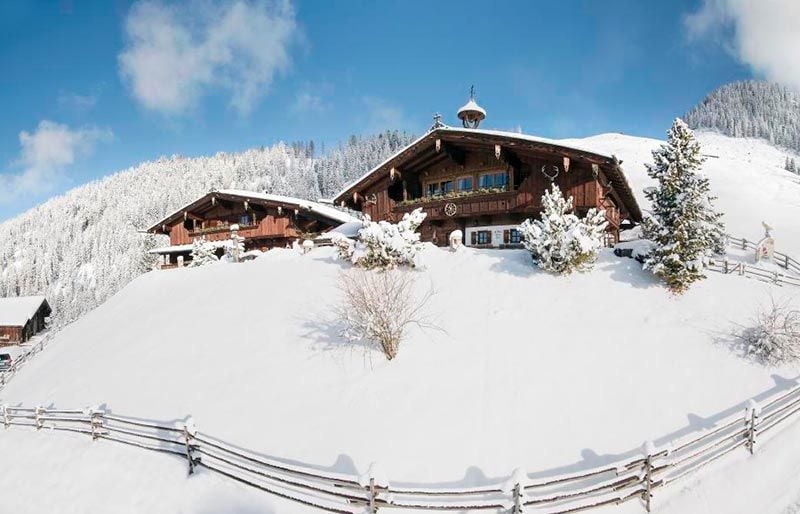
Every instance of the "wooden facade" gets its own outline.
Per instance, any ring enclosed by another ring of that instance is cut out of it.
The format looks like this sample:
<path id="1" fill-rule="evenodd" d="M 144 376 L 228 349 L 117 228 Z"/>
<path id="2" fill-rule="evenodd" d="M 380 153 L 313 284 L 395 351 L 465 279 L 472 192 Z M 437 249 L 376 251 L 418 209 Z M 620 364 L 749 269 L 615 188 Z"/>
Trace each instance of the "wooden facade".
<path id="1" fill-rule="evenodd" d="M 362 211 L 374 220 L 397 221 L 406 213 L 420 207 L 428 214 L 426 220 L 420 228 L 422 240 L 446 246 L 449 232 L 463 230 L 466 245 L 494 247 L 516 246 L 519 242 L 516 226 L 525 219 L 541 213 L 541 197 L 554 181 L 565 194 L 573 197 L 576 214 L 583 215 L 591 208 L 605 209 L 610 239 L 617 239 L 621 223 L 625 220 L 634 223 L 641 220 L 641 212 L 616 158 L 565 146 L 520 134 L 445 127 L 432 130 L 341 192 L 336 199 L 341 205 Z"/>
<path id="2" fill-rule="evenodd" d="M 230 240 L 232 227 L 236 226 L 238 235 L 244 238 L 245 251 L 254 250 L 264 251 L 277 247 L 284 247 L 302 237 L 309 237 L 326 231 L 352 219 L 349 215 L 331 206 L 294 198 L 243 191 L 224 190 L 212 191 L 147 229 L 150 233 L 168 235 L 171 246 L 153 251 L 166 256 L 165 267 L 174 267 L 180 256 L 183 263 L 191 260 L 191 246 L 195 239 L 202 238 L 208 241 L 219 242 Z"/>
<path id="3" fill-rule="evenodd" d="M 6 298 L 0 299 L 0 346 L 24 343 L 38 333 L 46 328 L 46 318 L 53 312 L 46 299 L 39 297 L 23 297 L 21 298 Z M 7 312 L 14 312 L 8 316 Z"/>

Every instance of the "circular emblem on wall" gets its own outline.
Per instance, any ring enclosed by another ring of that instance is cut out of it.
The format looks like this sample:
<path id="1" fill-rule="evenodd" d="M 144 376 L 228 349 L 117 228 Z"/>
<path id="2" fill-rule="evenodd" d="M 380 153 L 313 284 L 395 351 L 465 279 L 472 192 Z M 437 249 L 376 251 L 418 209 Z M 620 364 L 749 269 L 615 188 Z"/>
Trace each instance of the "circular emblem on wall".
<path id="1" fill-rule="evenodd" d="M 457 213 L 457 205 L 453 203 L 446 203 L 444 207 L 444 213 L 448 216 L 452 217 L 453 216 Z"/>

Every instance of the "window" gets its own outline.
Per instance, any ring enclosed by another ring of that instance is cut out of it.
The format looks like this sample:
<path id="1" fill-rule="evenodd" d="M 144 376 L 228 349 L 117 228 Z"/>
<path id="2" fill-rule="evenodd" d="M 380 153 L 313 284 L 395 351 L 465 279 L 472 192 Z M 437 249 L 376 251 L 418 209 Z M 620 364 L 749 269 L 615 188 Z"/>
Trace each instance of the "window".
<path id="1" fill-rule="evenodd" d="M 454 191 L 454 184 L 452 180 L 427 184 L 427 196 L 431 197 L 443 195 L 451 193 Z"/>
<path id="2" fill-rule="evenodd" d="M 473 177 L 459 177 L 457 183 L 459 192 L 466 191 L 472 191 L 473 187 Z"/>
<path id="3" fill-rule="evenodd" d="M 486 245 L 491 244 L 491 231 L 486 230 L 477 231 L 477 244 L 482 245 Z"/>
<path id="4" fill-rule="evenodd" d="M 518 229 L 511 229 L 510 232 L 510 243 L 513 244 L 519 244 L 521 241 L 521 235 Z"/>
<path id="5" fill-rule="evenodd" d="M 247 214 L 240 216 L 240 224 L 243 225 L 249 225 L 249 221 L 250 221 L 249 215 L 245 215 Z"/>
<path id="6" fill-rule="evenodd" d="M 479 186 L 481 189 L 506 188 L 508 181 L 508 177 L 507 172 L 504 171 L 500 172 L 493 172 L 480 175 L 479 180 Z"/>

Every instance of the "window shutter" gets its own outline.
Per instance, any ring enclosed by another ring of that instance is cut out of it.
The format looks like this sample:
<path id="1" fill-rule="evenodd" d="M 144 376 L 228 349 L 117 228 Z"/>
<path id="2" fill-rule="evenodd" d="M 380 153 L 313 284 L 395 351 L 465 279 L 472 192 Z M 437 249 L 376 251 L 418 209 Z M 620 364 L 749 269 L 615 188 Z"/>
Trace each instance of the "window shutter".
<path id="1" fill-rule="evenodd" d="M 472 245 L 476 245 L 477 243 L 477 232 L 473 231 L 472 233 L 471 231 L 471 243 Z"/>
<path id="2" fill-rule="evenodd" d="M 487 244 L 492 244 L 492 233 L 491 231 L 487 231 L 486 233 L 487 237 Z"/>
<path id="3" fill-rule="evenodd" d="M 510 241 L 510 231 L 506 229 L 506 230 L 503 231 L 503 240 L 504 244 L 508 244 Z"/>

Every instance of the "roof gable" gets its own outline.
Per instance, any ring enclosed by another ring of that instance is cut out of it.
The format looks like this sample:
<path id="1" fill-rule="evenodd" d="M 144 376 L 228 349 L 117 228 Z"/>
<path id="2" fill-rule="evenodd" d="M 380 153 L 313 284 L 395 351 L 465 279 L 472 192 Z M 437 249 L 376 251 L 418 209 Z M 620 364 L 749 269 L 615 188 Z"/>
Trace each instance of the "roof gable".
<path id="1" fill-rule="evenodd" d="M 333 225 L 350 222 L 356 219 L 349 214 L 332 206 L 293 197 L 233 189 L 224 189 L 211 191 L 194 201 L 182 207 L 147 229 L 148 232 L 158 232 L 163 225 L 169 225 L 182 218 L 185 212 L 190 212 L 205 206 L 210 206 L 215 198 L 224 200 L 243 201 L 266 206 L 279 207 L 292 210 L 296 209 L 302 212 L 324 220 Z"/>
<path id="2" fill-rule="evenodd" d="M 346 202 L 361 189 L 371 186 L 382 178 L 393 168 L 402 171 L 403 165 L 409 163 L 413 164 L 415 157 L 426 152 L 431 152 L 435 147 L 437 139 L 447 143 L 459 144 L 482 145 L 488 150 L 498 144 L 503 149 L 535 152 L 551 155 L 555 158 L 568 157 L 601 166 L 633 217 L 637 221 L 641 219 L 641 212 L 629 184 L 620 167 L 620 162 L 613 156 L 555 140 L 517 133 L 493 130 L 452 127 L 446 126 L 432 129 L 348 185 L 335 196 L 334 201 L 338 204 Z"/>

